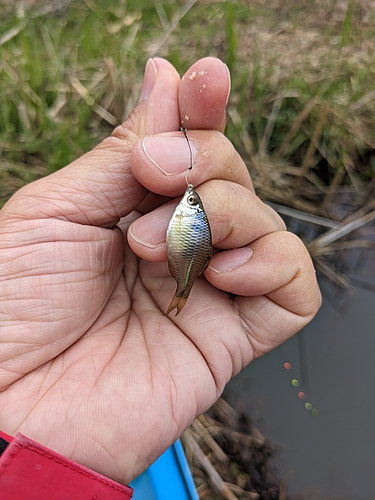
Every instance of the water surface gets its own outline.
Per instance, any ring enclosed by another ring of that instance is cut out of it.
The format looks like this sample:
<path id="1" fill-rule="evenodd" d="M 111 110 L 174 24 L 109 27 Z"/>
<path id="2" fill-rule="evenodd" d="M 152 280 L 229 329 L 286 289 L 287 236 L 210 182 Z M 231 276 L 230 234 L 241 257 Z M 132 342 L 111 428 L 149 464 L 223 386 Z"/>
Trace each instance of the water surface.
<path id="1" fill-rule="evenodd" d="M 299 495 L 307 499 L 374 500 L 375 492 L 375 294 L 365 289 L 355 288 L 339 302 L 332 301 L 332 290 L 325 296 L 322 308 L 312 322 L 297 335 L 275 350 L 252 363 L 228 384 L 224 397 L 234 407 L 245 408 L 261 432 L 272 441 L 277 450 L 274 462 L 278 470 L 278 475 L 286 483 L 289 494 L 295 498 Z M 375 262 L 372 255 L 355 278 L 375 284 Z M 319 412 L 316 418 L 305 407 L 307 401 Z M 301 390 L 306 394 L 304 401 L 297 396 Z M 299 381 L 299 387 L 292 386 L 292 378 Z M 284 369 L 285 361 L 291 364 L 291 370 Z"/>

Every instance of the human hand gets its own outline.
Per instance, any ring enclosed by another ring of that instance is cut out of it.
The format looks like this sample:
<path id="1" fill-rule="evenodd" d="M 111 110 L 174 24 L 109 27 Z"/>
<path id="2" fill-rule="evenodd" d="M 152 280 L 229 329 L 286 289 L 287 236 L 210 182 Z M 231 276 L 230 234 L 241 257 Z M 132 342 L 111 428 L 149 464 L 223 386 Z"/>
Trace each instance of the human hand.
<path id="1" fill-rule="evenodd" d="M 321 302 L 310 257 L 299 239 L 286 231 L 282 220 L 256 197 L 246 167 L 222 132 L 225 124 L 225 107 L 230 85 L 228 69 L 217 59 L 209 58 L 196 62 L 182 80 L 168 62 L 160 58 L 148 62 L 141 100 L 127 121 L 97 147 L 61 171 L 27 186 L 14 195 L 0 213 L 0 429 L 13 435 L 19 431 L 66 456 L 119 481 L 129 483 L 179 437 L 193 419 L 217 399 L 229 379 L 255 358 L 278 346 L 312 319 Z M 185 137 L 177 130 L 182 123 L 187 128 L 195 159 L 189 180 L 202 198 L 210 223 L 216 253 L 204 275 L 196 281 L 184 310 L 177 317 L 164 315 L 176 287 L 166 265 L 165 232 L 173 210 L 186 187 L 185 174 L 190 162 Z"/>

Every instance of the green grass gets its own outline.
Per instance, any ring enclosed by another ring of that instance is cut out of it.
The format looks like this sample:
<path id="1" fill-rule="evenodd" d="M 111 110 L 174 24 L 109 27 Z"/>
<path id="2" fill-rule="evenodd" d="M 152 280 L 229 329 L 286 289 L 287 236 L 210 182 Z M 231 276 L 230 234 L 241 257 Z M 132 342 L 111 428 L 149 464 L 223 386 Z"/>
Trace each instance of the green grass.
<path id="1" fill-rule="evenodd" d="M 221 1 L 177 2 L 137 0 L 114 2 L 90 0 L 76 0 L 47 3 L 40 0 L 23 7 L 9 0 L 0 3 L 2 15 L 0 23 L 0 202 L 4 202 L 13 192 L 26 182 L 59 169 L 95 145 L 123 120 L 136 101 L 140 89 L 144 67 L 149 56 L 158 55 L 168 58 L 182 75 L 197 58 L 211 55 L 219 57 L 227 63 L 232 73 L 232 89 L 226 133 L 246 161 L 262 198 L 279 200 L 271 194 L 288 183 L 291 205 L 299 207 L 300 191 L 291 188 L 302 181 L 315 188 L 328 187 L 340 177 L 340 184 L 358 191 L 373 178 L 375 141 L 374 124 L 375 100 L 371 93 L 375 86 L 375 33 L 372 28 L 373 12 L 365 12 L 351 0 L 344 10 L 328 8 L 326 2 L 274 1 L 267 6 L 261 1 Z"/>

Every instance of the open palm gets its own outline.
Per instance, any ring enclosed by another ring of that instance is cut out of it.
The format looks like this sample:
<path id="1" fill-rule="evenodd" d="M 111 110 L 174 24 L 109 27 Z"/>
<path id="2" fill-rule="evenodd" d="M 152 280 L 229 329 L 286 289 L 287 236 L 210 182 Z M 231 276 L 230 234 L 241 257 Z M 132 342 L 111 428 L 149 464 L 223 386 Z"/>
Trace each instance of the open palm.
<path id="1" fill-rule="evenodd" d="M 226 382 L 251 360 L 283 342 L 312 318 L 321 301 L 310 259 L 300 240 L 285 231 L 281 220 L 255 197 L 245 166 L 221 133 L 225 123 L 225 106 L 230 84 L 226 67 L 213 58 L 198 61 L 181 81 L 172 65 L 161 59 L 148 62 L 142 100 L 125 123 L 98 147 L 64 169 L 19 191 L 0 212 L 0 428 L 11 434 L 19 431 L 67 456 L 116 480 L 129 482 L 161 454 L 183 432 L 197 414 L 207 409 L 221 393 Z M 178 317 L 164 315 L 176 287 L 166 265 L 165 231 L 178 197 L 184 192 L 189 153 L 178 128 L 184 118 L 196 153 L 190 180 L 203 198 L 213 233 L 213 242 L 217 251 L 204 278 L 199 278 L 183 311 Z M 176 157 L 175 173 L 166 172 L 172 166 L 157 163 L 149 152 L 162 156 L 165 143 L 165 162 Z M 154 136 L 148 147 L 144 136 Z"/>

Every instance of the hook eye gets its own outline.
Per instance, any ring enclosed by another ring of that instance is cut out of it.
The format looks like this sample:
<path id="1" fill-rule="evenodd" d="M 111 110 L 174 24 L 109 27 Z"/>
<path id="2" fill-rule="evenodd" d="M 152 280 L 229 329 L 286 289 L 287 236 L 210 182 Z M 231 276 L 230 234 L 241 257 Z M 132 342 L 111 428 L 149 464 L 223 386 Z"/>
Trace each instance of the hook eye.
<path id="1" fill-rule="evenodd" d="M 189 139 L 187 135 L 187 129 L 181 126 L 180 125 L 180 129 L 183 133 L 185 137 L 188 144 L 190 155 L 190 165 L 187 171 L 185 176 L 185 180 L 187 185 L 187 187 L 194 187 L 189 183 L 188 179 L 188 176 L 189 172 L 192 168 L 193 164 L 192 163 L 192 152 L 190 143 Z"/>

